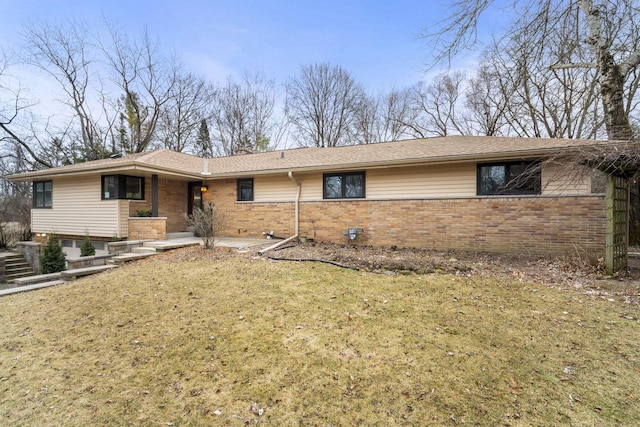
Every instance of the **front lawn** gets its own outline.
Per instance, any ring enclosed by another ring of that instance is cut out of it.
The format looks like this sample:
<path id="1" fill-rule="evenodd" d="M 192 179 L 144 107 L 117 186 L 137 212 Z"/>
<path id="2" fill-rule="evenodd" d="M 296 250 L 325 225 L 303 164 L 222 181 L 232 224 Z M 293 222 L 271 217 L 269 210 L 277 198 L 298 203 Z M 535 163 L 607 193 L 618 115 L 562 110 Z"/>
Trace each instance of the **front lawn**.
<path id="1" fill-rule="evenodd" d="M 161 256 L 66 285 L 0 299 L 0 423 L 4 425 L 237 425 L 250 424 L 295 425 L 633 425 L 640 419 L 640 311 L 637 306 L 547 285 L 523 282 L 504 275 L 445 274 L 395 275 L 360 272 L 317 263 L 283 262 L 225 255 L 215 259 L 195 247 L 180 261 Z"/>

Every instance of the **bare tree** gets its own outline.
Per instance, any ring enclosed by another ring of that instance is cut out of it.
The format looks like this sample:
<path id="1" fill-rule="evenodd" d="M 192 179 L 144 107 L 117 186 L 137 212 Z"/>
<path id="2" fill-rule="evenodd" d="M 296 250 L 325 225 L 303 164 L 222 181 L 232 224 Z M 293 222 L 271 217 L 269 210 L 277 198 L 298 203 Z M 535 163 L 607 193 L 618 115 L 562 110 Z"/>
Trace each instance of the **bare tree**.
<path id="1" fill-rule="evenodd" d="M 363 89 L 344 68 L 324 63 L 303 66 L 297 76 L 289 80 L 286 85 L 287 99 L 285 108 L 287 116 L 296 130 L 296 139 L 300 145 L 313 145 L 317 147 L 330 147 L 355 143 L 353 136 L 353 129 L 358 109 L 362 102 L 364 93 Z"/>
<path id="2" fill-rule="evenodd" d="M 173 88 L 176 83 L 177 67 L 175 63 L 162 57 L 156 44 L 145 30 L 140 41 L 131 41 L 126 34 L 113 25 L 109 25 L 110 40 L 108 44 L 103 44 L 102 49 L 112 73 L 113 82 L 123 93 L 121 104 L 129 129 L 128 145 L 122 147 L 125 152 L 133 153 L 145 151 L 156 138 L 156 128 L 163 109 L 171 98 Z"/>
<path id="3" fill-rule="evenodd" d="M 216 155 L 233 155 L 244 152 L 266 151 L 272 143 L 272 135 L 276 127 L 273 118 L 275 99 L 275 82 L 258 73 L 254 74 L 244 73 L 239 82 L 229 78 L 225 85 L 217 88 L 213 96 L 211 119 L 211 137 Z"/>
<path id="4" fill-rule="evenodd" d="M 22 96 L 22 91 L 19 84 L 15 82 L 9 83 L 8 71 L 10 63 L 3 51 L 0 60 L 0 131 L 1 157 L 9 157 L 19 161 L 15 155 L 18 146 L 25 157 L 19 163 L 21 170 L 25 170 L 37 167 L 52 167 L 56 164 L 42 153 L 40 141 L 36 139 L 29 126 L 33 126 L 34 120 L 28 120 L 31 118 L 28 110 L 32 103 L 25 100 Z"/>
<path id="5" fill-rule="evenodd" d="M 502 78 L 502 73 L 491 63 L 482 63 L 476 71 L 476 75 L 469 80 L 469 88 L 465 98 L 465 104 L 468 121 L 472 134 L 491 136 L 501 136 L 508 126 L 507 116 L 510 103 L 510 87 L 508 79 Z"/>
<path id="6" fill-rule="evenodd" d="M 73 139 L 81 141 L 80 152 L 76 157 L 80 157 L 84 160 L 93 160 L 103 158 L 110 154 L 105 145 L 104 133 L 100 131 L 97 121 L 100 117 L 92 111 L 91 102 L 89 98 L 93 59 L 89 43 L 90 38 L 89 31 L 81 24 L 72 22 L 56 23 L 46 23 L 32 24 L 25 26 L 24 35 L 27 45 L 27 50 L 24 58 L 27 63 L 40 69 L 55 79 L 66 96 L 62 102 L 72 110 L 75 124 L 67 129 L 68 133 L 77 131 L 77 135 L 72 135 Z"/>
<path id="7" fill-rule="evenodd" d="M 557 69 L 588 68 L 596 70 L 599 84 L 598 93 L 602 106 L 607 135 L 610 139 L 629 140 L 634 136 L 629 115 L 629 106 L 634 93 L 626 83 L 634 79 L 640 64 L 640 10 L 634 0 L 622 0 L 615 2 L 595 2 L 591 0 L 578 0 L 574 2 L 554 1 L 512 0 L 513 7 L 518 9 L 519 18 L 507 34 L 507 38 L 526 37 L 529 48 L 534 49 L 557 43 L 553 29 L 564 26 L 566 17 L 577 20 L 578 31 L 574 32 L 573 45 L 586 44 L 590 49 L 590 60 L 574 63 L 570 57 L 565 61 L 547 64 Z M 437 31 L 424 35 L 433 41 L 437 61 L 450 59 L 477 42 L 477 26 L 480 16 L 493 4 L 494 0 L 454 1 L 450 16 L 439 24 Z"/>
<path id="8" fill-rule="evenodd" d="M 31 192 L 30 183 L 18 182 L 11 182 L 3 178 L 4 176 L 25 171 L 28 167 L 23 148 L 17 143 L 12 145 L 13 151 L 8 150 L 9 147 L 3 147 L 4 150 L 3 155 L 0 159 L 0 248 L 8 246 L 20 240 L 29 240 L 31 236 L 30 229 Z"/>
<path id="9" fill-rule="evenodd" d="M 442 73 L 436 76 L 433 82 L 428 85 L 422 81 L 412 87 L 411 98 L 411 107 L 413 111 L 410 121 L 406 123 L 412 136 L 422 138 L 433 136 L 445 136 L 453 134 L 462 135 L 469 133 L 464 116 L 461 111 L 464 92 L 463 88 L 466 77 L 462 72 Z"/>
<path id="10" fill-rule="evenodd" d="M 594 70 L 570 68 L 552 69 L 548 65 L 564 58 L 572 57 L 579 58 L 584 54 L 575 44 L 562 43 L 558 46 L 551 44 L 533 47 L 526 37 L 515 36 L 495 44 L 485 54 L 477 73 L 470 81 L 466 102 L 470 121 L 475 132 L 483 134 L 503 134 L 529 137 L 594 138 L 604 134 L 601 105 L 598 101 L 598 85 Z M 567 31 L 562 28 L 556 28 L 557 33 Z M 558 39 L 568 39 L 558 34 Z"/>
<path id="11" fill-rule="evenodd" d="M 171 89 L 170 97 L 161 112 L 158 124 L 159 137 L 164 147 L 178 152 L 191 151 L 197 151 L 198 131 L 205 116 L 208 106 L 211 101 L 211 92 L 204 80 L 189 73 L 180 73 L 177 77 L 175 83 Z"/>
<path id="12" fill-rule="evenodd" d="M 360 144 L 367 144 L 386 141 L 395 141 L 407 136 L 408 125 L 406 123 L 410 122 L 411 111 L 410 100 L 410 91 L 406 89 L 402 90 L 392 90 L 387 93 L 382 93 L 377 96 L 364 95 L 356 111 L 355 130 L 355 141 Z"/>

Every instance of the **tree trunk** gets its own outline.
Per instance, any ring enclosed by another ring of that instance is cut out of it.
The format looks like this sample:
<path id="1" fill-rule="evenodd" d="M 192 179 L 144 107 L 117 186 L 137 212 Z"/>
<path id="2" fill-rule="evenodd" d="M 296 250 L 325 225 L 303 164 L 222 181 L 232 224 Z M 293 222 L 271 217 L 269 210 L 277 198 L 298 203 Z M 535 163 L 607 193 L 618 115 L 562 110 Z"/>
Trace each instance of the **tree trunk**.
<path id="1" fill-rule="evenodd" d="M 603 24 L 599 9 L 593 5 L 593 0 L 579 0 L 578 4 L 581 10 L 585 13 L 590 35 L 587 42 L 593 46 L 595 52 L 597 68 L 600 78 L 601 93 L 607 134 L 610 140 L 630 140 L 633 136 L 633 131 L 625 108 L 624 95 L 624 84 L 628 74 L 628 66 L 623 67 L 616 63 L 611 50 L 611 44 L 602 33 Z"/>
<path id="2" fill-rule="evenodd" d="M 627 141 L 633 137 L 633 131 L 625 108 L 624 89 L 625 76 L 620 73 L 620 66 L 615 64 L 613 57 L 608 49 L 598 48 L 598 70 L 600 74 L 600 81 L 604 116 L 607 134 L 609 139 Z"/>

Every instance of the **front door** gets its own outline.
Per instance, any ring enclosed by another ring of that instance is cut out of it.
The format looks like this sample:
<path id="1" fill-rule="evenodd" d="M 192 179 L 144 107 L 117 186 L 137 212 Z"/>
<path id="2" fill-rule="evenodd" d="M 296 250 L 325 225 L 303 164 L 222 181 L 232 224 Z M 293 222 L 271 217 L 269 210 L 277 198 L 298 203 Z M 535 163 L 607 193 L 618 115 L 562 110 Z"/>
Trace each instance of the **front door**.
<path id="1" fill-rule="evenodd" d="M 197 182 L 188 182 L 188 215 L 192 215 L 194 208 L 198 208 L 203 209 L 203 200 L 201 188 L 203 183 L 199 181 Z"/>

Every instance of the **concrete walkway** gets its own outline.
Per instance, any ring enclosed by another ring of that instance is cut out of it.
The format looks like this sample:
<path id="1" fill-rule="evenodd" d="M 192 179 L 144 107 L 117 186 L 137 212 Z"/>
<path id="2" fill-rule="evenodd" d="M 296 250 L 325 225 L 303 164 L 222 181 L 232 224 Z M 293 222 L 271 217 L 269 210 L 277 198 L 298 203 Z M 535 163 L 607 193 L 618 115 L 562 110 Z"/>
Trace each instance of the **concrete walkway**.
<path id="1" fill-rule="evenodd" d="M 241 252 L 248 251 L 252 248 L 257 248 L 270 245 L 276 242 L 275 240 L 248 238 L 230 237 L 220 237 L 215 239 L 215 247 L 233 248 Z M 183 247 L 191 246 L 196 243 L 202 245 L 202 239 L 195 237 L 180 237 L 163 240 L 145 242 L 145 246 L 156 247 L 168 247 L 172 249 Z M 61 280 L 53 280 L 47 282 L 29 285 L 12 287 L 5 289 L 0 289 L 0 297 L 2 296 L 44 288 L 59 285 L 68 282 Z"/>

